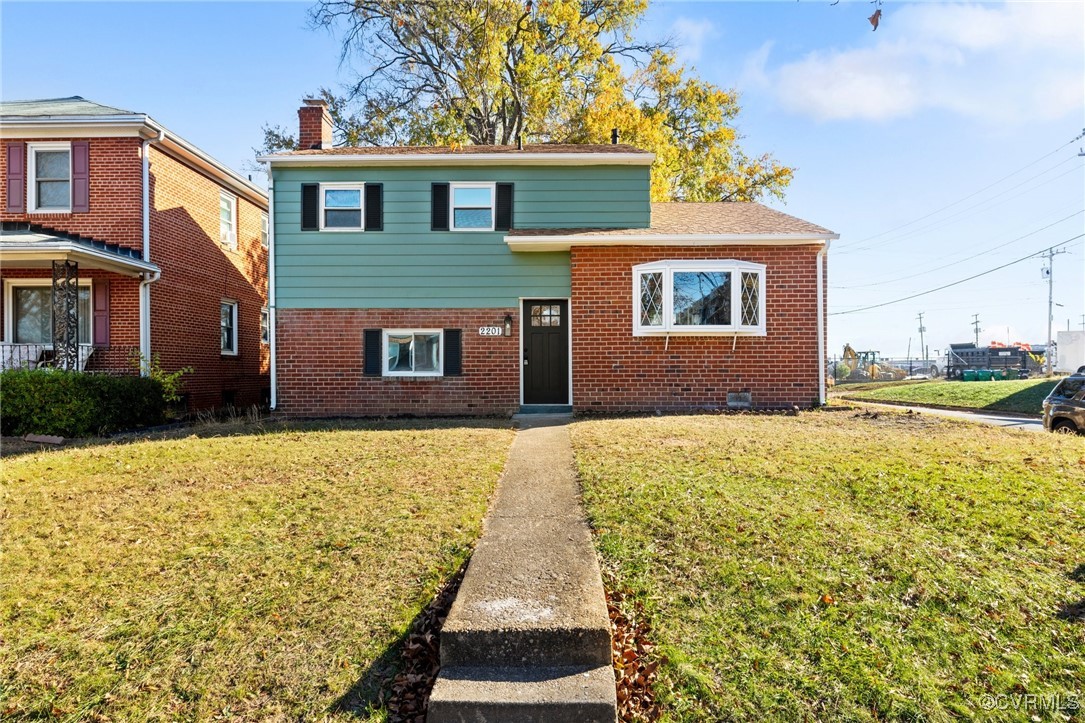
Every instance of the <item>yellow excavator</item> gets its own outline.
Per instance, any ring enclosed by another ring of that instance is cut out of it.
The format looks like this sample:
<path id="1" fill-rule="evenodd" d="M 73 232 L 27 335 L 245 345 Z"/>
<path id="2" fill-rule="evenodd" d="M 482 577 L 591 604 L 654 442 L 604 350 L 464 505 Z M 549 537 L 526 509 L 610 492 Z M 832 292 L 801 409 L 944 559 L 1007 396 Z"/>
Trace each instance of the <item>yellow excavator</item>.
<path id="1" fill-rule="evenodd" d="M 850 370 L 847 380 L 852 381 L 889 381 L 905 379 L 907 372 L 881 359 L 880 352 L 871 350 L 856 352 L 850 344 L 845 344 L 842 357 L 842 363 Z"/>

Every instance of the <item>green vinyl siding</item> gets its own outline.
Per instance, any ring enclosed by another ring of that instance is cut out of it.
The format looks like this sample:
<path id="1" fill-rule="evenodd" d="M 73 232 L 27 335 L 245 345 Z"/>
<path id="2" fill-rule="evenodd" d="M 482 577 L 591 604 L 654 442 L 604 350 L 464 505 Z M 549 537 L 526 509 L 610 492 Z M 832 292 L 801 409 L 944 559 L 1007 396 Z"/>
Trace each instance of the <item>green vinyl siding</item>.
<path id="1" fill-rule="evenodd" d="M 516 306 L 520 297 L 568 297 L 570 293 L 569 252 L 512 253 L 504 242 L 505 232 L 431 232 L 430 184 L 461 181 L 514 182 L 514 227 L 519 228 L 558 228 L 581 227 L 642 228 L 649 224 L 649 168 L 643 166 L 559 167 L 425 168 L 277 168 L 273 169 L 276 284 L 277 308 L 500 308 Z M 301 232 L 301 184 L 344 181 L 382 183 L 383 189 L 384 230 L 377 232 Z"/>

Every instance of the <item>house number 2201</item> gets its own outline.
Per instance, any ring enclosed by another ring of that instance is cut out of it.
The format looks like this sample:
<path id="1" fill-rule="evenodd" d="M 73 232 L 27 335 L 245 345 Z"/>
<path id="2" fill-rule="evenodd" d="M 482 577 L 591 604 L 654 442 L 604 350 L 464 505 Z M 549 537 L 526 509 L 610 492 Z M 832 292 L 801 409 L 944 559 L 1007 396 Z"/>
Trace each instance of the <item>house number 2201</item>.
<path id="1" fill-rule="evenodd" d="M 483 326 L 479 328 L 479 335 L 486 337 L 494 337 L 503 335 L 503 328 L 499 326 Z"/>

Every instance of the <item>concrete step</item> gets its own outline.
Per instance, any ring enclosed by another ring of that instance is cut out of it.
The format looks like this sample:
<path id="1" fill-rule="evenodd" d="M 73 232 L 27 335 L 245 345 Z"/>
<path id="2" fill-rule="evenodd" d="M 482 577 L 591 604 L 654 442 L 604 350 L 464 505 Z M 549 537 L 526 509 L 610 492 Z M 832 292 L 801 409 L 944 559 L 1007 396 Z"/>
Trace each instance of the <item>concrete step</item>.
<path id="1" fill-rule="evenodd" d="M 610 630 L 600 572 L 586 525 L 570 525 L 566 519 L 533 517 L 493 517 L 488 522 L 441 632 L 441 666 L 536 665 L 540 666 L 603 665 L 610 663 Z M 564 506 L 556 500 L 549 503 L 557 511 Z"/>
<path id="2" fill-rule="evenodd" d="M 429 699 L 427 723 L 600 723 L 615 723 L 616 700 L 613 668 L 608 664 L 595 667 L 505 668 L 463 667 L 443 668 Z"/>

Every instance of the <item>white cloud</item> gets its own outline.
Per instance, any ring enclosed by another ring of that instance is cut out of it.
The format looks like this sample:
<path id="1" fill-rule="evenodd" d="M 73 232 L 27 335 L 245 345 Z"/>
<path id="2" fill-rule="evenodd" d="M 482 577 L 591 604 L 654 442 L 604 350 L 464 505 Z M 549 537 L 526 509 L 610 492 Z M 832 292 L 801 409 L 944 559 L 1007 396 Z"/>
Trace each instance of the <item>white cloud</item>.
<path id="1" fill-rule="evenodd" d="M 1020 122 L 1031 119 L 1056 119 L 1080 112 L 1085 104 L 1085 4 L 1035 1 L 994 5 L 958 4 L 909 5 L 887 13 L 870 47 L 814 52 L 799 60 L 770 68 L 764 47 L 747 60 L 747 78 L 772 89 L 785 109 L 824 120 L 850 119 L 883 120 L 906 117 L 926 109 L 938 109 L 999 122 Z"/>
<path id="2" fill-rule="evenodd" d="M 674 38 L 678 60 L 685 65 L 695 65 L 701 58 L 707 41 L 717 38 L 719 34 L 711 22 L 701 18 L 695 20 L 685 17 L 678 17 L 672 24 L 670 30 L 670 36 Z"/>

